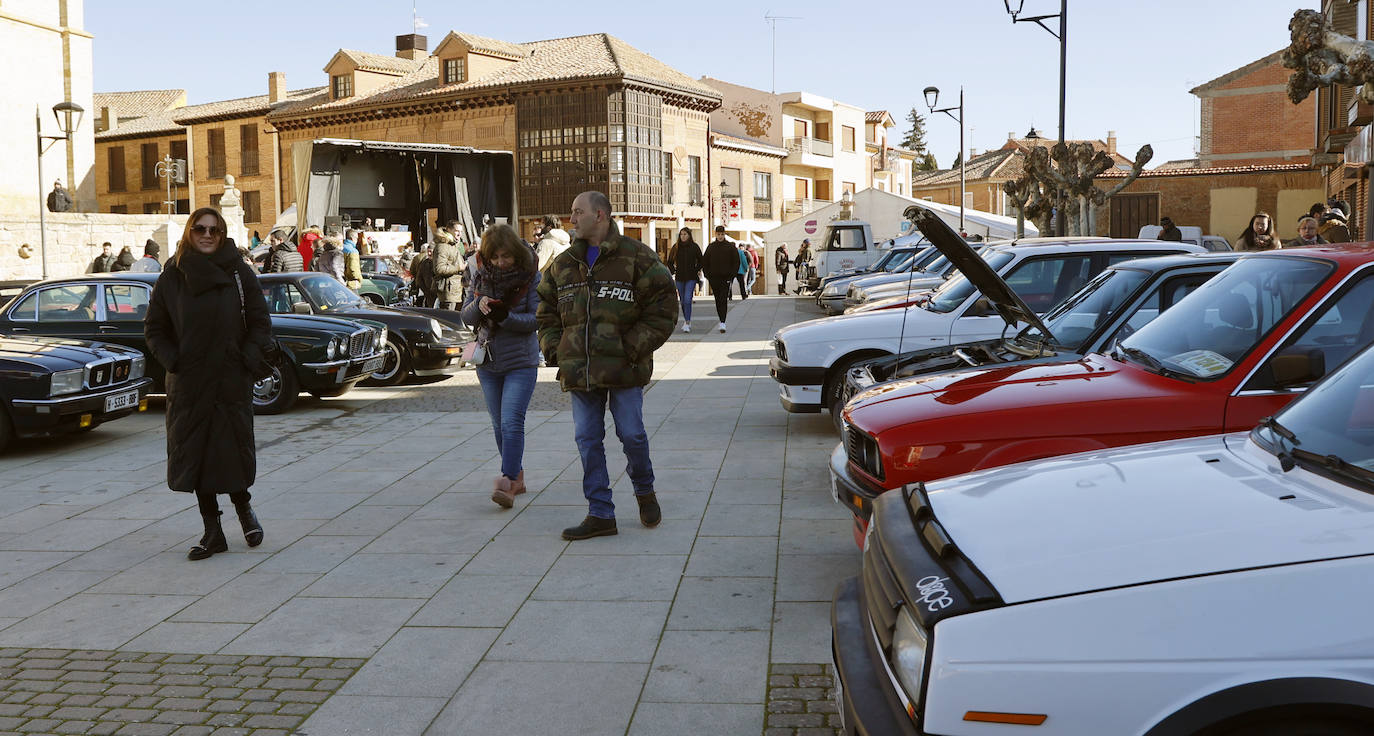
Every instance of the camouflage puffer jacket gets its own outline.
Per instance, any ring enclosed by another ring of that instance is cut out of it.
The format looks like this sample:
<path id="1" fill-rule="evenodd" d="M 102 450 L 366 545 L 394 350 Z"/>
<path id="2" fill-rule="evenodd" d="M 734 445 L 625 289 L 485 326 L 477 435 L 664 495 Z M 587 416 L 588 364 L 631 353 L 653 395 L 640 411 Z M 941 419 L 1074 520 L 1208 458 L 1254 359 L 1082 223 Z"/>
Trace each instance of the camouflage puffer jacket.
<path id="1" fill-rule="evenodd" d="M 579 238 L 548 265 L 537 289 L 541 301 L 536 312 L 540 345 L 547 362 L 558 365 L 563 391 L 646 386 L 653 372 L 652 353 L 669 338 L 678 316 L 678 296 L 670 273 L 654 252 L 645 245 L 620 234 L 613 223 L 593 267 L 587 267 L 587 241 Z"/>

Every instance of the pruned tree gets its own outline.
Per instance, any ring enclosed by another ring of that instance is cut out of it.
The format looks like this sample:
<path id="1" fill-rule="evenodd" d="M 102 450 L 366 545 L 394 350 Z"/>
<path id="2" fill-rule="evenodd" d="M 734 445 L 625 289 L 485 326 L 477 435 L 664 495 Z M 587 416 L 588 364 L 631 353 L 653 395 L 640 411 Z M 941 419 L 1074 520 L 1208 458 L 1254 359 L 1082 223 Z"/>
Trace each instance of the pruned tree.
<path id="1" fill-rule="evenodd" d="M 1126 177 L 1105 192 L 1094 184 L 1096 178 L 1117 164 L 1109 154 L 1085 142 L 1056 144 L 1053 148 L 1033 147 L 1026 156 L 1023 176 L 1014 181 L 1003 183 L 1003 189 L 1022 212 L 1018 217 L 1018 237 L 1024 236 L 1024 219 L 1031 219 L 1044 234 L 1049 232 L 1052 216 L 1057 212 L 1065 218 L 1067 235 L 1088 235 L 1096 232 L 1096 209 L 1136 179 L 1153 155 L 1152 146 L 1146 145 L 1139 150 Z"/>
<path id="2" fill-rule="evenodd" d="M 1335 32 L 1324 14 L 1314 10 L 1297 10 L 1289 23 L 1291 44 L 1282 54 L 1282 65 L 1294 71 L 1287 84 L 1288 97 L 1295 104 L 1302 102 L 1314 89 L 1335 84 L 1357 87 L 1357 94 L 1365 103 L 1374 103 L 1374 41 L 1363 41 Z"/>

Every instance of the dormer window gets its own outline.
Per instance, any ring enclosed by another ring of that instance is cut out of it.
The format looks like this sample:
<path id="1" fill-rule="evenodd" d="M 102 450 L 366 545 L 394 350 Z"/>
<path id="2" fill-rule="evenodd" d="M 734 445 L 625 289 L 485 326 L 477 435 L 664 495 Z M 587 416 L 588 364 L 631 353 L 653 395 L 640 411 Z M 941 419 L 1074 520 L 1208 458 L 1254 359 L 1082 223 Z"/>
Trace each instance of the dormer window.
<path id="1" fill-rule="evenodd" d="M 453 84 L 465 81 L 465 59 L 460 57 L 458 58 L 448 58 L 443 61 L 443 84 Z"/>
<path id="2" fill-rule="evenodd" d="M 353 79 L 351 74 L 343 74 L 341 75 L 333 75 L 331 80 L 334 99 L 341 99 L 353 96 Z"/>

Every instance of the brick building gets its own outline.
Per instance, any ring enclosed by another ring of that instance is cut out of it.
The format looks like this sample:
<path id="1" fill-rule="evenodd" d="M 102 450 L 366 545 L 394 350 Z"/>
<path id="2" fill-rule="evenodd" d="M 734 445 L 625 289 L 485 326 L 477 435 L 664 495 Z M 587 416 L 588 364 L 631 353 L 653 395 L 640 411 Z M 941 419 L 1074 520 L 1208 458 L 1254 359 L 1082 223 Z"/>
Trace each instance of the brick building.
<path id="1" fill-rule="evenodd" d="M 185 129 L 172 118 L 186 103 L 186 90 L 169 89 L 94 94 L 95 146 L 96 151 L 94 173 L 98 212 L 121 214 L 154 214 L 168 211 L 163 203 L 168 199 L 164 180 L 157 177 L 156 165 L 163 155 L 170 155 L 175 159 L 185 159 L 187 151 Z M 173 194 L 173 201 L 181 201 L 174 211 L 189 213 L 189 196 L 184 185 L 178 185 Z"/>
<path id="2" fill-rule="evenodd" d="M 1369 214 L 1370 178 L 1371 166 L 1374 162 L 1374 146 L 1370 123 L 1374 121 L 1374 106 L 1360 101 L 1352 87 L 1336 85 L 1318 88 L 1305 102 L 1315 104 L 1314 153 L 1310 161 L 1323 172 L 1325 192 L 1328 196 L 1347 201 L 1353 208 L 1349 222 L 1353 237 L 1366 240 L 1374 236 L 1365 232 Z M 1333 30 L 1344 35 L 1363 40 L 1374 38 L 1374 19 L 1370 18 L 1371 0 L 1321 0 L 1322 12 L 1330 19 Z"/>
<path id="3" fill-rule="evenodd" d="M 1200 99 L 1200 137 L 1198 158 L 1201 168 L 1309 162 L 1313 153 L 1317 100 L 1312 97 L 1295 106 L 1287 99 L 1286 88 L 1289 71 L 1282 66 L 1280 50 L 1189 90 Z"/>

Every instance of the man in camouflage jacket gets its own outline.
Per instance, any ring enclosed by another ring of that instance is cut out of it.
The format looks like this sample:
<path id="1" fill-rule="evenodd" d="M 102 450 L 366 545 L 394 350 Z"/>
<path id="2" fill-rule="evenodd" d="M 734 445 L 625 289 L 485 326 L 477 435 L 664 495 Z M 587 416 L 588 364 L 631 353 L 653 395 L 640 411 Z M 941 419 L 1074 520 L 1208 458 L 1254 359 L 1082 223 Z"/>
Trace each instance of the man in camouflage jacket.
<path id="1" fill-rule="evenodd" d="M 571 393 L 576 440 L 584 469 L 584 495 L 589 503 L 589 513 L 580 525 L 563 530 L 563 539 L 574 540 L 617 534 L 604 445 L 606 408 L 608 404 L 629 463 L 628 468 L 643 525 L 653 528 L 662 517 L 655 495 L 647 432 L 643 420 L 643 388 L 652 376 L 652 353 L 669 338 L 678 316 L 676 287 L 667 268 L 647 246 L 621 234 L 610 219 L 611 203 L 601 192 L 584 192 L 574 200 L 572 218 L 578 238 L 550 262 L 537 289 L 540 300 L 537 317 L 540 345 L 547 362 L 558 366 L 562 388 Z"/>

